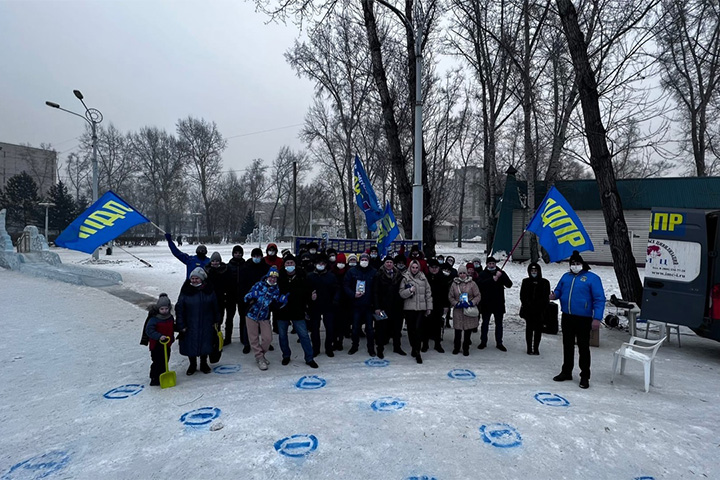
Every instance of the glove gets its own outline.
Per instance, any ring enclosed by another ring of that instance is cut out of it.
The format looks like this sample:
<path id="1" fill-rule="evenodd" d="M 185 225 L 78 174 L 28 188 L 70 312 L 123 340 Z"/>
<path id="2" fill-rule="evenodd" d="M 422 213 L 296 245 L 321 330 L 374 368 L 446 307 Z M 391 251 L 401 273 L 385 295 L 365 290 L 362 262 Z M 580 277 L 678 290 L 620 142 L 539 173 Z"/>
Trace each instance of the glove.
<path id="1" fill-rule="evenodd" d="M 167 241 L 172 241 L 172 235 L 169 233 L 165 233 L 165 235 L 164 235 Z"/>

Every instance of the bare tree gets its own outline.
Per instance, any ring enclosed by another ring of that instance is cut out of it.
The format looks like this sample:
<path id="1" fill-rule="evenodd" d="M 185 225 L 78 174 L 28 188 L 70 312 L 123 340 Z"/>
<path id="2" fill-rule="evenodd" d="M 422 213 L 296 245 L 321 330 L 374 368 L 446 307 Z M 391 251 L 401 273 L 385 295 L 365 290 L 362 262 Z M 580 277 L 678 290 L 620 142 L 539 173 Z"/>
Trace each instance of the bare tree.
<path id="1" fill-rule="evenodd" d="M 271 186 L 266 174 L 267 168 L 262 159 L 253 159 L 250 167 L 248 167 L 240 180 L 245 197 L 248 204 L 248 208 L 250 212 L 256 212 L 261 201 L 264 200 Z"/>
<path id="2" fill-rule="evenodd" d="M 66 172 L 71 186 L 75 194 L 74 196 L 76 200 L 87 195 L 91 188 L 91 179 L 89 174 L 90 170 L 90 164 L 89 159 L 85 156 L 81 156 L 73 152 L 68 155 L 66 162 Z"/>
<path id="3" fill-rule="evenodd" d="M 279 231 L 281 236 L 285 236 L 285 231 L 288 214 L 293 200 L 293 170 L 296 165 L 298 177 L 298 183 L 302 183 L 304 176 L 310 169 L 310 165 L 304 152 L 295 152 L 286 146 L 282 146 L 272 166 L 270 178 L 268 179 L 269 187 L 269 191 L 272 195 L 272 208 L 269 217 L 270 222 L 275 218 L 278 210 L 282 210 L 279 225 Z"/>
<path id="4" fill-rule="evenodd" d="M 214 187 L 222 174 L 222 153 L 226 146 L 226 142 L 215 123 L 190 117 L 179 120 L 176 125 L 179 144 L 183 157 L 192 167 L 191 176 L 201 196 L 205 210 L 206 226 L 207 235 L 213 236 L 214 223 L 211 208 L 211 203 L 215 197 Z"/>
<path id="5" fill-rule="evenodd" d="M 605 128 L 602 121 L 597 81 L 590 63 L 587 44 L 578 22 L 577 11 L 570 0 L 556 0 L 559 14 L 572 58 L 580 95 L 588 145 L 591 152 L 591 164 L 598 184 L 602 208 L 614 263 L 614 268 L 623 297 L 640 303 L 642 294 L 642 284 L 636 267 L 620 197 L 617 189 L 610 151 L 608 147 Z"/>
<path id="6" fill-rule="evenodd" d="M 714 123 L 708 119 L 716 119 L 719 110 L 718 83 L 720 79 L 720 7 L 717 0 L 662 0 L 662 14 L 657 25 L 657 39 L 660 50 L 657 57 L 662 73 L 662 85 L 673 97 L 679 105 L 683 128 L 683 132 L 689 140 L 694 161 L 695 174 L 699 177 L 717 174 L 714 167 L 718 162 L 713 162 L 713 168 L 709 169 L 705 159 L 707 150 L 717 151 L 719 147 L 717 138 L 708 138 L 708 125 Z"/>

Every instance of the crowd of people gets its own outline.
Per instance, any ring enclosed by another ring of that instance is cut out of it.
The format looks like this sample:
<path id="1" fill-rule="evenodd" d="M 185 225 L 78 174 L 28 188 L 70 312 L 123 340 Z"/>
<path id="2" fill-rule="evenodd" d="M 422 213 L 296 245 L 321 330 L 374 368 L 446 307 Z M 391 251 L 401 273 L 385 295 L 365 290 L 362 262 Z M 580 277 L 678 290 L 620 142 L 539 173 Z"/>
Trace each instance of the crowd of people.
<path id="1" fill-rule="evenodd" d="M 194 256 L 178 250 L 169 233 L 165 235 L 174 256 L 186 265 L 186 276 L 172 317 L 170 300 L 164 293 L 151 308 L 144 332 L 152 355 L 151 385 L 159 385 L 159 376 L 164 370 L 164 349 L 171 346 L 176 331 L 180 354 L 189 357 L 188 376 L 199 370 L 204 373 L 210 373 L 209 356 L 231 343 L 236 329 L 245 354 L 252 352 L 260 370 L 268 370 L 267 352 L 271 350 L 273 332 L 278 334 L 283 366 L 291 362 L 290 333 L 296 333 L 308 367 L 319 368 L 316 360 L 322 351 L 329 357 L 343 351 L 349 339 L 348 355 L 358 353 L 363 338 L 368 355 L 382 359 L 391 345 L 393 354 L 405 356 L 401 334 L 405 325 L 411 354 L 420 365 L 431 343 L 437 352 L 444 353 L 442 331 L 445 326 L 454 329 L 452 354 L 469 356 L 473 333 L 480 330 L 479 350 L 487 347 L 490 321 L 494 320 L 495 348 L 507 352 L 503 342 L 503 317 L 505 313 L 505 290 L 514 283 L 491 256 L 483 269 L 481 257 L 457 267 L 453 256 L 427 258 L 417 246 L 381 259 L 376 246 L 358 255 L 322 249 L 314 242 L 300 248 L 296 256 L 287 249 L 280 253 L 276 244 L 269 242 L 264 253 L 260 248 L 253 248 L 248 260 L 241 245 L 232 248 L 232 257 L 226 264 L 217 251 L 208 258 L 205 245 L 198 246 Z M 578 344 L 581 388 L 589 387 L 590 369 L 589 340 L 591 329 L 600 327 L 605 300 L 601 282 L 577 251 L 569 260 L 570 268 L 553 291 L 538 263 L 531 263 L 520 290 L 521 308 L 520 316 L 526 320 L 527 355 L 538 355 L 544 316 L 551 299 L 559 299 L 561 304 L 564 360 L 562 369 L 555 381 L 571 380 L 574 363 L 574 345 Z"/>

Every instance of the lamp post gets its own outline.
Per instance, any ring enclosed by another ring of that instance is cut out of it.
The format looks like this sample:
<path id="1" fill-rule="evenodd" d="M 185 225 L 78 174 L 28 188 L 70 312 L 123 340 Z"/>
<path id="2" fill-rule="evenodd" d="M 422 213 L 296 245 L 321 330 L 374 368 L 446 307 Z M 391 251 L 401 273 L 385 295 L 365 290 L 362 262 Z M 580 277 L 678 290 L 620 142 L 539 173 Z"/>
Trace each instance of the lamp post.
<path id="1" fill-rule="evenodd" d="M 194 212 L 190 214 L 194 216 L 195 216 L 196 237 L 198 244 L 200 244 L 200 238 L 199 221 L 199 217 L 203 214 L 199 212 Z"/>
<path id="2" fill-rule="evenodd" d="M 414 37 L 415 55 L 415 65 L 416 75 L 414 151 L 414 171 L 412 219 L 412 234 L 413 240 L 423 240 L 423 211 L 422 158 L 422 113 L 423 109 L 422 94 L 422 44 L 423 32 L 422 28 L 423 14 L 419 0 L 415 4 L 415 25 L 398 9 L 384 0 L 376 0 L 381 4 L 390 9 L 404 24 L 408 33 Z"/>
<path id="3" fill-rule="evenodd" d="M 53 207 L 57 205 L 51 202 L 40 202 L 39 204 L 40 206 L 44 206 L 46 211 L 45 218 L 45 239 L 49 244 L 48 235 L 48 213 L 49 207 Z"/>
<path id="4" fill-rule="evenodd" d="M 93 193 L 93 203 L 98 200 L 98 171 L 97 148 L 97 125 L 103 121 L 103 115 L 99 110 L 92 108 L 88 108 L 84 102 L 84 98 L 82 94 L 79 90 L 72 90 L 77 99 L 80 100 L 85 110 L 85 114 L 81 115 L 75 112 L 62 108 L 58 103 L 47 101 L 44 103 L 50 107 L 55 108 L 79 117 L 85 120 L 91 126 L 93 152 L 92 159 L 93 181 L 92 185 Z M 99 258 L 98 249 L 93 252 L 93 259 L 96 260 Z"/>

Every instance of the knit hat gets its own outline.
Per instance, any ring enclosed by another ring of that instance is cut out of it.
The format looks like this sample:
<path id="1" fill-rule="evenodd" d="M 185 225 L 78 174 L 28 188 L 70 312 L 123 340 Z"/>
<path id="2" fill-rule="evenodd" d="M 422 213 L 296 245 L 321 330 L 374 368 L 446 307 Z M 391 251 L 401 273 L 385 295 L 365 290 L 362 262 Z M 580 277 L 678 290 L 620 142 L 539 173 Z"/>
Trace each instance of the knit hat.
<path id="1" fill-rule="evenodd" d="M 261 249 L 257 247 L 255 247 L 251 252 L 251 256 L 255 257 L 256 256 L 262 257 L 263 255 L 263 253 Z"/>
<path id="2" fill-rule="evenodd" d="M 244 254 L 244 251 L 241 245 L 235 245 L 232 250 L 232 254 L 234 255 L 235 253 L 239 252 L 241 256 Z"/>
<path id="3" fill-rule="evenodd" d="M 197 267 L 191 271 L 190 276 L 190 277 L 194 276 L 200 278 L 204 283 L 207 279 L 207 275 L 205 271 L 202 267 Z"/>
<path id="4" fill-rule="evenodd" d="M 578 251 L 576 250 L 574 250 L 569 260 L 571 262 L 576 261 L 574 262 L 585 263 L 582 257 Z"/>
<path id="5" fill-rule="evenodd" d="M 458 270 L 457 268 L 458 274 L 463 273 L 467 274 L 467 270 L 466 266 L 461 264 L 458 268 Z"/>
<path id="6" fill-rule="evenodd" d="M 346 255 L 342 252 L 341 252 L 337 254 L 336 259 L 336 263 L 346 263 L 347 259 L 346 260 Z"/>
<path id="7" fill-rule="evenodd" d="M 433 258 L 428 261 L 428 267 L 439 267 L 440 265 L 439 261 L 435 258 Z"/>
<path id="8" fill-rule="evenodd" d="M 272 266 L 269 270 L 267 274 L 268 277 L 278 277 L 279 275 L 279 273 L 276 266 Z"/>
<path id="9" fill-rule="evenodd" d="M 157 301 L 156 306 L 158 309 L 162 307 L 166 307 L 170 308 L 171 307 L 171 303 L 169 298 L 167 294 L 165 293 L 161 293 Z"/>
<path id="10" fill-rule="evenodd" d="M 207 247 L 204 245 L 199 245 L 196 249 L 196 254 L 200 254 L 205 255 L 207 254 Z"/>
<path id="11" fill-rule="evenodd" d="M 486 263 L 486 264 L 491 262 L 496 263 L 497 263 L 497 260 L 493 257 L 491 256 L 487 258 Z"/>
<path id="12" fill-rule="evenodd" d="M 360 256 L 360 260 L 366 259 L 367 261 L 370 258 L 368 253 L 363 252 Z"/>
<path id="13" fill-rule="evenodd" d="M 329 248 L 327 249 L 326 250 L 326 254 L 329 256 L 333 254 L 336 254 L 337 256 L 337 250 L 333 248 Z"/>
<path id="14" fill-rule="evenodd" d="M 390 255 L 386 255 L 383 260 L 383 262 L 392 261 L 394 262 L 394 257 Z"/>
<path id="15" fill-rule="evenodd" d="M 213 252 L 210 258 L 211 262 L 215 261 L 220 262 L 222 262 L 222 258 L 220 253 L 216 251 L 217 252 Z"/>
<path id="16" fill-rule="evenodd" d="M 357 255 L 353 253 L 352 253 L 347 256 L 347 262 L 349 263 L 354 260 L 356 263 L 358 260 Z"/>
<path id="17" fill-rule="evenodd" d="M 283 262 L 285 263 L 288 261 L 295 261 L 295 256 L 291 254 L 293 253 L 287 253 L 283 258 Z"/>
<path id="18" fill-rule="evenodd" d="M 474 264 L 471 262 L 468 263 L 467 262 L 465 266 L 466 270 L 466 271 L 471 268 L 474 269 L 475 269 Z"/>
<path id="19" fill-rule="evenodd" d="M 318 263 L 328 263 L 328 258 L 326 254 L 322 253 L 318 253 L 315 258 L 315 262 Z"/>
<path id="20" fill-rule="evenodd" d="M 406 265 L 407 263 L 407 262 L 406 258 L 402 255 L 398 254 L 393 259 L 395 264 L 402 264 Z"/>

